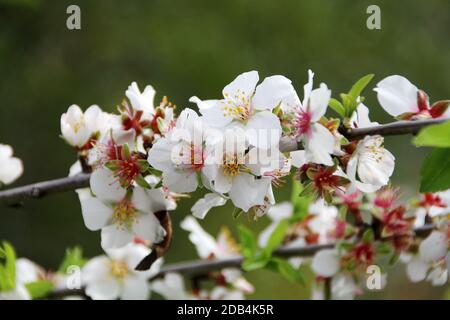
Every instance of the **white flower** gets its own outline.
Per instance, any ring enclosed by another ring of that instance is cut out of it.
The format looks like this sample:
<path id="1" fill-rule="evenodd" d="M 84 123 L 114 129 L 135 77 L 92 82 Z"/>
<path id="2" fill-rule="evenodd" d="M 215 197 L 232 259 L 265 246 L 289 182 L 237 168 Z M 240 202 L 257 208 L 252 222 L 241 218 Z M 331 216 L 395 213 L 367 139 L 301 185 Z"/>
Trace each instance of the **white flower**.
<path id="1" fill-rule="evenodd" d="M 335 139 L 332 133 L 324 126 L 318 122 L 326 112 L 327 107 L 331 96 L 331 92 L 325 84 L 321 83 L 319 88 L 313 90 L 313 80 L 314 74 L 310 69 L 308 72 L 308 82 L 304 87 L 304 98 L 302 102 L 297 98 L 297 107 L 295 110 L 295 135 L 302 140 L 305 150 L 306 161 L 329 166 L 334 165 L 330 154 L 333 154 L 335 149 Z"/>
<path id="2" fill-rule="evenodd" d="M 23 165 L 21 160 L 13 156 L 13 151 L 12 147 L 8 145 L 0 144 L 0 184 L 9 184 L 13 182 L 22 175 L 23 171 Z"/>
<path id="3" fill-rule="evenodd" d="M 203 219 L 209 211 L 210 210 L 214 207 L 221 206 L 225 204 L 227 200 L 222 196 L 218 194 L 214 193 L 208 193 L 202 198 L 197 201 L 191 209 L 191 211 L 194 217 L 201 219 Z"/>
<path id="4" fill-rule="evenodd" d="M 110 300 L 120 298 L 124 300 L 143 300 L 148 299 L 150 292 L 150 286 L 147 280 L 158 272 L 162 261 L 158 260 L 149 270 L 144 272 L 135 270 L 136 265 L 152 251 L 142 244 L 131 243 L 121 249 L 107 250 L 107 256 L 99 256 L 92 259 L 82 268 L 82 279 L 83 283 L 86 287 L 86 294 L 93 299 L 98 300 Z"/>
<path id="5" fill-rule="evenodd" d="M 340 269 L 340 259 L 337 250 L 333 249 L 325 249 L 317 252 L 313 258 L 311 266 L 313 271 L 318 275 L 324 277 L 331 277 L 338 273 Z"/>
<path id="6" fill-rule="evenodd" d="M 149 190 L 138 187 L 134 187 L 130 192 L 120 187 L 119 183 L 112 175 L 111 171 L 104 169 L 98 169 L 93 172 L 90 179 L 90 184 L 92 192 L 95 196 L 86 196 L 80 197 L 81 204 L 84 221 L 88 229 L 93 231 L 101 229 L 102 247 L 105 249 L 122 247 L 132 241 L 135 235 L 153 243 L 161 242 L 167 234 L 154 213 L 167 209 L 167 203 L 163 191 L 159 189 L 153 189 Z"/>
<path id="7" fill-rule="evenodd" d="M 104 112 L 96 105 L 92 105 L 83 113 L 79 106 L 75 105 L 71 105 L 66 112 L 61 117 L 60 123 L 62 136 L 70 145 L 79 148 L 87 147 L 86 145 L 92 137 L 98 138 L 104 135 L 111 127 L 119 124 L 118 117 Z M 97 134 L 99 137 L 95 137 Z"/>
<path id="8" fill-rule="evenodd" d="M 310 205 L 309 209 L 309 213 L 313 216 L 308 222 L 308 226 L 312 232 L 319 236 L 317 242 L 320 244 L 324 244 L 328 242 L 329 235 L 336 227 L 336 220 L 338 216 L 338 210 L 335 206 L 327 205 L 323 199 L 320 199 Z"/>
<path id="9" fill-rule="evenodd" d="M 221 128 L 231 125 L 238 124 L 243 126 L 248 143 L 256 147 L 262 148 L 266 149 L 278 145 L 281 134 L 281 128 L 279 119 L 270 111 L 279 105 L 291 100 L 295 93 L 290 80 L 282 76 L 278 75 L 265 78 L 263 82 L 257 86 L 259 78 L 258 72 L 254 71 L 250 71 L 240 75 L 223 89 L 223 93 L 224 99 L 218 100 L 201 100 L 196 97 L 191 97 L 190 101 L 197 104 L 201 113 L 207 123 L 214 127 Z"/>
<path id="10" fill-rule="evenodd" d="M 132 82 L 126 91 L 126 95 L 128 99 L 129 99 L 134 110 L 143 112 L 143 119 L 151 119 L 153 114 L 155 113 L 154 99 L 156 92 L 151 85 L 147 85 L 142 93 L 141 92 L 136 82 Z"/>
<path id="11" fill-rule="evenodd" d="M 180 274 L 176 273 L 166 273 L 163 279 L 154 280 L 151 284 L 151 289 L 155 292 L 162 296 L 167 300 L 188 300 L 195 299 L 193 295 L 188 293 L 185 287 L 183 278 Z"/>
<path id="12" fill-rule="evenodd" d="M 246 212 L 251 208 L 255 206 L 264 204 L 272 182 L 272 178 L 268 176 L 259 176 L 269 170 L 272 165 L 278 166 L 280 161 L 273 161 L 272 154 L 266 156 L 267 166 L 261 164 L 262 162 L 261 150 L 254 148 L 248 150 L 243 138 L 242 132 L 236 128 L 233 130 L 226 130 L 223 140 L 219 141 L 214 149 L 214 152 L 207 158 L 204 173 L 208 180 L 209 187 L 216 192 L 222 194 L 228 193 L 229 197 L 235 206 Z"/>
<path id="13" fill-rule="evenodd" d="M 420 90 L 407 79 L 404 77 L 397 75 L 393 75 L 387 77 L 378 83 L 376 88 L 373 90 L 377 92 L 378 101 L 386 112 L 395 117 L 399 117 L 406 120 L 412 120 L 424 118 L 431 118 L 450 117 L 450 109 L 448 109 L 448 101 L 441 101 L 430 107 L 428 98 L 424 92 Z"/>
<path id="14" fill-rule="evenodd" d="M 437 231 L 433 231 L 425 240 L 423 240 L 419 247 L 419 254 L 410 258 L 407 267 L 407 275 L 412 282 L 418 282 L 426 279 L 436 286 L 443 285 L 447 282 L 448 278 L 449 268 L 448 240 L 445 233 Z"/>
<path id="15" fill-rule="evenodd" d="M 389 179 L 393 172 L 395 164 L 395 157 L 387 150 L 383 146 L 384 139 L 380 136 L 366 136 L 363 140 L 359 142 L 347 165 L 347 174 L 348 178 L 356 188 L 363 192 L 374 192 L 389 183 Z"/>
<path id="16" fill-rule="evenodd" d="M 150 150 L 148 156 L 148 162 L 156 169 L 162 171 L 162 184 L 174 192 L 192 192 L 196 190 L 198 186 L 199 173 L 202 179 L 204 178 L 205 160 L 210 148 L 210 141 L 207 137 L 208 131 L 200 118 L 193 109 L 184 109 L 178 118 L 176 125 L 167 136 L 160 139 L 156 142 Z"/>

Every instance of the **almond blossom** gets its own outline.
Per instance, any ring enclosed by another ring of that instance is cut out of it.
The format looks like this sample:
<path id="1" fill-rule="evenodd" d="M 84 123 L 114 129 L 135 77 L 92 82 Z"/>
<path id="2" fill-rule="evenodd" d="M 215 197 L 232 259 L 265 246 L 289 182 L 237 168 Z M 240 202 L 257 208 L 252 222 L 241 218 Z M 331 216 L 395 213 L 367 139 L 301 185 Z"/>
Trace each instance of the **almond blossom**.
<path id="1" fill-rule="evenodd" d="M 166 232 L 154 214 L 157 212 L 167 210 L 167 201 L 164 192 L 160 189 L 152 189 L 150 190 L 138 187 L 128 190 L 123 189 L 108 169 L 98 169 L 93 172 L 90 179 L 90 184 L 93 195 L 87 194 L 83 194 L 80 198 L 81 205 L 84 221 L 88 229 L 95 231 L 101 229 L 102 246 L 104 249 L 117 248 L 121 247 L 131 242 L 135 235 L 152 243 L 156 243 L 160 242 L 164 239 Z"/>
<path id="2" fill-rule="evenodd" d="M 11 146 L 3 144 L 0 144 L 0 186 L 3 184 L 10 184 L 20 177 L 23 172 L 23 165 L 20 159 L 13 156 L 13 150 Z"/>
<path id="3" fill-rule="evenodd" d="M 294 109 L 291 105 L 288 111 L 294 112 L 294 118 L 293 122 L 294 128 L 294 136 L 301 140 L 305 149 L 305 153 L 306 161 L 329 166 L 334 165 L 330 154 L 333 154 L 335 149 L 335 139 L 333 135 L 324 125 L 320 123 L 320 119 L 325 115 L 331 95 L 331 90 L 329 90 L 326 84 L 321 83 L 319 88 L 313 89 L 313 80 L 314 74 L 310 69 L 308 72 L 308 83 L 304 85 L 304 96 L 302 102 L 297 96 L 294 100 Z"/>
<path id="4" fill-rule="evenodd" d="M 367 136 L 359 142 L 350 158 L 348 162 L 346 171 L 348 178 L 356 188 L 363 192 L 373 192 L 388 184 L 389 179 L 393 172 L 395 164 L 395 157 L 387 150 L 383 147 L 384 139 L 380 136 Z"/>
<path id="5" fill-rule="evenodd" d="M 60 121 L 62 137 L 72 146 L 78 148 L 79 150 L 86 149 L 90 149 L 98 139 L 106 133 L 110 128 L 119 125 L 118 117 L 104 112 L 96 105 L 90 106 L 84 113 L 78 105 L 72 105 L 68 108 L 67 112 L 62 115 Z"/>
<path id="6" fill-rule="evenodd" d="M 119 298 L 125 300 L 144 300 L 149 298 L 150 292 L 150 285 L 148 280 L 158 272 L 162 263 L 161 259 L 157 260 L 147 272 L 133 270 L 139 262 L 152 251 L 142 244 L 134 243 L 131 243 L 119 249 L 111 249 L 106 251 L 106 255 L 99 256 L 92 259 L 82 268 L 82 281 L 86 288 L 86 294 L 93 299 L 98 300 L 111 300 Z"/>
<path id="7" fill-rule="evenodd" d="M 430 106 L 429 99 L 425 92 L 420 90 L 407 79 L 405 77 L 397 75 L 393 75 L 387 77 L 379 82 L 374 90 L 377 92 L 378 101 L 385 111 L 391 115 L 399 118 L 403 120 L 413 120 L 435 118 L 446 118 L 450 117 L 449 100 L 439 101 Z"/>
<path id="8" fill-rule="evenodd" d="M 190 98 L 191 102 L 196 103 L 206 122 L 212 126 L 218 128 L 224 128 L 238 124 L 244 128 L 246 137 L 249 144 L 259 148 L 267 149 L 278 145 L 281 134 L 281 128 L 279 119 L 271 111 L 281 104 L 288 102 L 295 94 L 291 81 L 283 76 L 278 75 L 267 77 L 258 85 L 259 75 L 257 71 L 250 71 L 240 75 L 223 89 L 223 95 L 224 99 L 216 100 L 201 100 L 195 96 Z"/>
<path id="9" fill-rule="evenodd" d="M 196 190 L 198 186 L 198 181 L 205 178 L 205 160 L 212 147 L 211 136 L 207 140 L 208 130 L 200 118 L 193 109 L 185 109 L 178 118 L 175 126 L 166 137 L 159 139 L 150 150 L 148 154 L 148 161 L 153 168 L 162 171 L 162 182 L 164 186 L 175 192 L 192 192 Z"/>

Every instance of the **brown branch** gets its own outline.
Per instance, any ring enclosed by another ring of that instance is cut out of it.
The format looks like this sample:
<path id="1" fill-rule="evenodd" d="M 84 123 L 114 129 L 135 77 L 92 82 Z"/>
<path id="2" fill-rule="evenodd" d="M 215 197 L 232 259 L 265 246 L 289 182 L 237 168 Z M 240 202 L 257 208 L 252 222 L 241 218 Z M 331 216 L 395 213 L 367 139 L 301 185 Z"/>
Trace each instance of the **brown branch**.
<path id="1" fill-rule="evenodd" d="M 209 271 L 220 270 L 227 268 L 240 268 L 244 260 L 242 256 L 238 255 L 238 256 L 225 259 L 211 260 L 199 260 L 170 264 L 161 268 L 159 272 L 148 281 L 152 281 L 161 278 L 168 273 L 179 273 L 193 277 L 208 274 Z M 311 257 L 317 252 L 321 250 L 334 248 L 336 244 L 334 243 L 329 244 L 288 247 L 284 246 L 280 247 L 273 252 L 274 257 L 275 256 L 286 258 L 295 257 Z M 68 289 L 59 289 L 52 292 L 50 296 L 52 298 L 62 298 L 68 296 L 77 295 L 73 292 L 85 294 L 82 288 L 76 291 Z M 432 224 L 429 224 L 414 230 L 415 235 L 422 238 L 428 236 L 430 233 L 436 226 Z"/>
<path id="2" fill-rule="evenodd" d="M 64 178 L 41 182 L 4 191 L 0 191 L 0 205 L 13 206 L 19 206 L 26 198 L 39 198 L 46 195 L 75 189 L 89 186 L 89 174 L 84 173 L 71 177 Z M 367 135 L 381 135 L 386 136 L 408 134 L 415 134 L 421 129 L 426 126 L 437 124 L 447 121 L 449 119 L 434 119 L 430 120 L 408 121 L 400 121 L 373 127 L 365 128 L 349 129 L 343 132 L 344 136 L 352 140 L 361 138 Z M 302 149 L 301 143 L 296 139 L 287 137 L 283 137 L 280 141 L 280 149 L 283 153 Z"/>

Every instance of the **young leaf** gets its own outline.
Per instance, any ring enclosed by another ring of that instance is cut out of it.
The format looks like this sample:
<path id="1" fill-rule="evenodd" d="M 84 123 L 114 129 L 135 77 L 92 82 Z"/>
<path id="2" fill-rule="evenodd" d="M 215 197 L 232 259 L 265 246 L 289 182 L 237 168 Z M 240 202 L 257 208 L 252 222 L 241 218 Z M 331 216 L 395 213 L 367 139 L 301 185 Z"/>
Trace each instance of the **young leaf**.
<path id="1" fill-rule="evenodd" d="M 3 247 L 2 251 L 4 255 L 5 262 L 4 265 L 0 265 L 0 275 L 1 273 L 0 282 L 0 286 L 1 290 L 6 291 L 14 289 L 15 285 L 16 273 L 16 255 L 13 247 L 9 243 L 5 241 L 3 243 Z"/>
<path id="2" fill-rule="evenodd" d="M 68 268 L 71 266 L 77 266 L 82 267 L 86 263 L 86 259 L 84 258 L 83 257 L 83 253 L 81 247 L 76 246 L 78 247 L 70 248 L 66 249 L 65 257 L 64 257 L 63 261 L 58 269 L 58 272 L 62 273 L 66 273 Z"/>
<path id="3" fill-rule="evenodd" d="M 332 109 L 338 114 L 343 117 L 345 117 L 345 109 L 341 102 L 340 103 L 337 99 L 331 98 L 329 102 L 329 105 L 331 109 Z"/>
<path id="4" fill-rule="evenodd" d="M 32 299 L 40 299 L 46 297 L 51 290 L 52 290 L 54 286 L 53 285 L 50 281 L 42 280 L 43 281 L 39 281 L 28 283 L 27 282 L 26 287 L 31 296 Z"/>
<path id="5" fill-rule="evenodd" d="M 425 160 L 422 166 L 421 173 L 420 192 L 435 192 L 445 190 L 450 188 L 450 148 L 438 148 L 432 150 Z"/>
<path id="6" fill-rule="evenodd" d="M 450 147 L 450 121 L 439 124 L 426 127 L 421 130 L 417 136 L 413 139 L 413 143 L 417 146 L 430 146 L 435 147 L 446 148 Z"/>
<path id="7" fill-rule="evenodd" d="M 280 221 L 271 234 L 269 238 L 265 248 L 264 249 L 264 253 L 270 256 L 275 249 L 282 244 L 284 238 L 286 234 L 287 229 L 289 225 L 288 220 L 284 219 Z"/>
<path id="8" fill-rule="evenodd" d="M 357 97 L 361 95 L 361 93 L 364 89 L 370 82 L 373 79 L 374 75 L 375 74 L 367 74 L 358 80 L 352 87 L 349 92 L 349 95 L 356 100 Z"/>
<path id="9" fill-rule="evenodd" d="M 256 238 L 252 231 L 246 227 L 242 225 L 238 225 L 238 234 L 240 242 L 241 250 L 243 255 L 246 259 L 254 256 L 258 248 Z"/>

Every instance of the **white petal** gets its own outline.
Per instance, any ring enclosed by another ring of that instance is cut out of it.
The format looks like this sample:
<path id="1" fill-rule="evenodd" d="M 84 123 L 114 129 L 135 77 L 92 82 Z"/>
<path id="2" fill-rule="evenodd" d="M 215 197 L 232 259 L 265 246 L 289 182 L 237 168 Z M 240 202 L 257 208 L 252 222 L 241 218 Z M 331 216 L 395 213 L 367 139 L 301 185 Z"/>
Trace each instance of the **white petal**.
<path id="1" fill-rule="evenodd" d="M 350 119 L 350 126 L 353 128 L 363 128 L 377 126 L 380 124 L 376 122 L 372 122 L 369 117 L 369 110 L 367 106 L 366 106 L 362 103 L 360 103 Z"/>
<path id="2" fill-rule="evenodd" d="M 121 296 L 121 300 L 147 300 L 149 296 L 150 290 L 147 280 L 139 277 L 133 276 L 129 276 L 124 279 L 124 281 Z"/>
<path id="3" fill-rule="evenodd" d="M 159 221 L 153 213 L 148 214 L 140 215 L 137 222 L 133 226 L 133 231 L 141 238 L 152 242 L 153 243 L 158 243 L 162 241 L 166 235 L 166 231 L 164 229 L 161 225 Z"/>
<path id="4" fill-rule="evenodd" d="M 101 279 L 88 284 L 86 287 L 86 294 L 90 297 L 95 300 L 114 300 L 119 297 L 120 289 L 118 282 L 112 277 L 109 278 Z"/>
<path id="5" fill-rule="evenodd" d="M 112 216 L 113 212 L 112 208 L 104 204 L 103 202 L 93 196 L 80 200 L 81 204 L 82 213 L 85 225 L 89 230 L 94 231 L 98 230 L 102 228 L 107 225 Z"/>
<path id="6" fill-rule="evenodd" d="M 249 119 L 245 128 L 246 130 L 246 136 L 248 140 L 249 144 L 262 149 L 267 149 L 278 145 L 281 135 L 281 126 L 278 117 L 273 114 L 269 111 L 262 111 L 256 113 Z"/>
<path id="7" fill-rule="evenodd" d="M 319 88 L 315 89 L 311 92 L 309 106 L 309 110 L 312 116 L 311 120 L 314 122 L 319 120 L 325 113 L 331 96 L 331 92 L 325 84 L 322 82 Z"/>
<path id="8" fill-rule="evenodd" d="M 161 171 L 169 170 L 173 170 L 174 163 L 172 161 L 172 151 L 175 145 L 169 138 L 161 138 L 155 143 L 149 151 L 148 156 L 148 161 L 151 166 L 158 170 L 163 170 Z"/>
<path id="9" fill-rule="evenodd" d="M 264 204 L 264 199 L 268 192 L 271 183 L 271 179 L 256 179 L 251 175 L 246 173 L 242 173 L 233 179 L 233 184 L 229 192 L 230 198 L 235 206 L 242 209 L 245 213 L 252 207 L 256 205 L 260 205 Z"/>
<path id="10" fill-rule="evenodd" d="M 232 186 L 232 178 L 224 175 L 223 173 L 219 171 L 215 177 L 213 185 L 214 190 L 219 193 L 225 193 L 229 192 Z"/>
<path id="11" fill-rule="evenodd" d="M 127 229 L 122 228 L 114 224 L 115 225 L 110 225 L 102 228 L 101 233 L 101 245 L 104 250 L 115 248 L 119 248 L 124 246 L 129 243 L 133 240 L 133 235 L 131 231 Z"/>
<path id="12" fill-rule="evenodd" d="M 126 190 L 121 187 L 117 179 L 115 179 L 111 170 L 101 168 L 96 170 L 91 174 L 90 181 L 90 186 L 92 191 L 100 200 L 105 201 L 113 202 L 115 203 L 121 201 L 125 196 Z"/>
<path id="13" fill-rule="evenodd" d="M 211 254 L 215 254 L 218 250 L 218 248 L 215 239 L 211 235 L 204 231 L 198 223 L 196 219 L 188 215 L 181 223 L 180 225 L 183 230 L 190 232 L 189 237 L 190 241 L 195 245 L 198 254 L 200 258 L 204 259 L 208 258 Z"/>
<path id="14" fill-rule="evenodd" d="M 186 291 L 184 284 L 183 278 L 180 274 L 176 273 L 169 273 L 161 280 L 156 280 L 152 282 L 152 290 L 156 292 L 163 297 L 168 300 L 184 300 L 190 298 Z"/>
<path id="15" fill-rule="evenodd" d="M 326 249 L 325 250 L 321 250 L 315 254 L 311 266 L 314 272 L 318 275 L 325 277 L 331 277 L 339 271 L 340 267 L 340 262 L 339 257 L 335 249 Z"/>
<path id="16" fill-rule="evenodd" d="M 289 202 L 283 202 L 271 207 L 268 212 L 268 216 L 274 221 L 281 221 L 282 219 L 286 219 L 292 216 L 293 212 L 293 208 L 291 203 Z"/>
<path id="17" fill-rule="evenodd" d="M 334 148 L 334 137 L 331 132 L 322 125 L 317 123 L 316 123 L 311 126 L 312 132 L 310 138 L 306 141 L 305 148 L 305 157 L 307 162 L 311 162 L 319 164 L 323 164 L 328 166 L 332 166 L 333 162 L 331 156 L 333 152 Z"/>
<path id="18" fill-rule="evenodd" d="M 224 97 L 237 95 L 239 89 L 240 93 L 250 97 L 252 96 L 255 90 L 256 85 L 259 79 L 258 71 L 251 71 L 243 73 L 238 76 L 229 84 L 223 89 L 223 93 Z"/>
<path id="19" fill-rule="evenodd" d="M 199 110 L 202 115 L 205 122 L 210 126 L 216 128 L 222 128 L 226 126 L 233 120 L 232 116 L 225 115 L 222 109 L 222 100 L 201 100 L 195 96 L 189 99 L 190 102 L 197 104 Z"/>
<path id="20" fill-rule="evenodd" d="M 173 192 L 183 193 L 192 192 L 197 189 L 198 185 L 197 175 L 195 171 L 185 171 L 167 170 L 169 171 L 164 171 L 162 176 L 163 178 L 163 185 Z"/>
<path id="21" fill-rule="evenodd" d="M 0 183 L 9 184 L 13 182 L 22 175 L 23 171 L 23 165 L 21 160 L 17 158 L 13 157 L 12 157 L 8 159 L 0 159 Z"/>
<path id="22" fill-rule="evenodd" d="M 433 286 L 441 286 L 446 284 L 447 283 L 448 273 L 447 268 L 444 269 L 440 267 L 436 267 L 430 272 L 427 278 L 428 281 L 431 281 Z"/>
<path id="23" fill-rule="evenodd" d="M 203 219 L 209 211 L 210 210 L 214 207 L 221 206 L 225 204 L 227 200 L 223 197 L 217 194 L 213 193 L 208 193 L 202 198 L 197 201 L 191 209 L 191 211 L 195 218 Z"/>
<path id="24" fill-rule="evenodd" d="M 301 168 L 303 165 L 307 163 L 306 161 L 305 152 L 304 150 L 300 150 L 298 151 L 294 151 L 290 152 L 292 166 L 299 168 Z"/>
<path id="25" fill-rule="evenodd" d="M 270 111 L 281 103 L 291 105 L 299 105 L 299 100 L 296 92 L 292 85 L 291 80 L 283 76 L 279 75 L 269 77 L 265 78 L 262 83 L 257 86 L 256 89 L 255 94 L 252 100 L 252 103 L 255 108 L 259 110 L 268 110 Z"/>
<path id="26" fill-rule="evenodd" d="M 385 111 L 394 117 L 407 112 L 418 112 L 417 95 L 418 89 L 407 79 L 401 76 L 393 75 L 386 78 L 379 82 L 374 90 L 377 92 L 378 101 Z"/>
<path id="27" fill-rule="evenodd" d="M 419 254 L 422 260 L 429 262 L 436 262 L 446 257 L 448 248 L 448 241 L 445 233 L 437 231 L 433 231 L 426 239 L 422 241 L 419 247 Z"/>
<path id="28" fill-rule="evenodd" d="M 406 271 L 407 271 L 408 278 L 413 282 L 418 282 L 422 281 L 426 278 L 426 274 L 428 270 L 429 266 L 428 264 L 418 257 L 414 257 L 407 265 Z"/>

